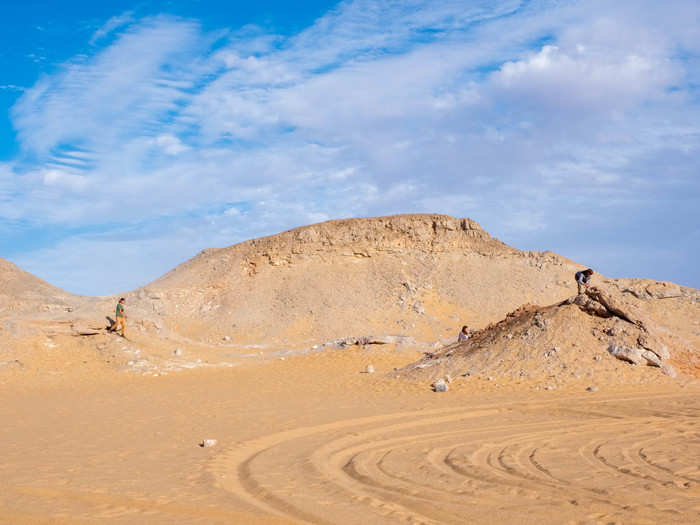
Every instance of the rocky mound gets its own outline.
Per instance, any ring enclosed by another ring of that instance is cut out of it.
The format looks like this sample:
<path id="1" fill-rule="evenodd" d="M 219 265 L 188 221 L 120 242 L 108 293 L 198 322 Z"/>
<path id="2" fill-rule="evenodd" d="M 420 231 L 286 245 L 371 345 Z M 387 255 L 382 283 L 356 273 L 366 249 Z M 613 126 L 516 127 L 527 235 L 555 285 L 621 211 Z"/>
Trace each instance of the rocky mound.
<path id="1" fill-rule="evenodd" d="M 492 380 L 505 377 L 514 380 L 534 380 L 550 387 L 576 380 L 611 382 L 652 381 L 662 376 L 673 378 L 679 373 L 700 378 L 700 295 L 697 290 L 683 289 L 669 283 L 656 283 L 639 280 L 607 281 L 604 287 L 592 287 L 585 293 L 547 307 L 525 305 L 510 313 L 502 320 L 474 333 L 466 342 L 448 345 L 399 371 L 395 375 L 429 381 L 447 379 L 480 377 Z M 668 311 L 682 312 L 685 328 L 669 327 L 666 321 Z"/>
<path id="2" fill-rule="evenodd" d="M 203 342 L 227 339 L 244 344 L 306 345 L 346 337 L 399 334 L 432 341 L 456 332 L 462 323 L 481 326 L 526 302 L 551 302 L 571 294 L 574 287 L 572 275 L 580 266 L 556 254 L 518 251 L 492 237 L 473 221 L 438 215 L 403 215 L 386 217 L 328 221 L 222 249 L 207 250 L 136 293 L 130 304 L 144 306 L 143 311 L 153 313 L 166 330 Z"/>
<path id="3" fill-rule="evenodd" d="M 0 258 L 0 315 L 5 315 L 30 312 L 42 311 L 46 312 L 63 310 L 70 302 L 72 295 L 51 285 L 37 277 L 22 270 L 9 261 Z"/>

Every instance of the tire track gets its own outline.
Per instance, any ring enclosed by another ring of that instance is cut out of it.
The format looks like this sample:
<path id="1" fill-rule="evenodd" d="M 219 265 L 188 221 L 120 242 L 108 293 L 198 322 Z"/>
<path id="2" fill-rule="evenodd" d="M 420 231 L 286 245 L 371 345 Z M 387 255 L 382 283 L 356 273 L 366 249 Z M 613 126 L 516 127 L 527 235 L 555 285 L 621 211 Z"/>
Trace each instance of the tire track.
<path id="1" fill-rule="evenodd" d="M 698 521 L 696 478 L 692 475 L 700 457 L 700 446 L 693 432 L 697 424 L 697 402 L 692 395 L 633 395 L 622 406 L 619 398 L 598 398 L 591 400 L 562 399 L 534 404 L 443 408 L 350 419 L 262 436 L 226 450 L 210 465 L 219 486 L 260 511 L 307 523 L 441 523 L 491 523 L 495 511 L 506 522 L 525 511 L 544 520 L 554 507 L 582 522 L 596 515 L 636 521 Z M 683 447 L 684 455 L 674 453 Z"/>

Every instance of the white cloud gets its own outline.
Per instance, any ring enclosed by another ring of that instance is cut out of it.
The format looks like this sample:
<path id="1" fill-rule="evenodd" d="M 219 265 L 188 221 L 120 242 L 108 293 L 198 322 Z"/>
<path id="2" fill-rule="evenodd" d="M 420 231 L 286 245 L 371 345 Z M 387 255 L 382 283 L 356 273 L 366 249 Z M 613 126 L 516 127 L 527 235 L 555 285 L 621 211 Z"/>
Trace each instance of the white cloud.
<path id="1" fill-rule="evenodd" d="M 249 27 L 230 34 L 228 42 L 213 49 L 210 43 L 222 33 L 206 34 L 196 22 L 162 17 L 134 20 L 129 12 L 107 22 L 92 39 L 103 46 L 91 56 L 75 58 L 25 92 L 11 112 L 24 153 L 0 179 L 0 194 L 11 200 L 0 208 L 0 217 L 42 225 L 79 227 L 119 221 L 120 225 L 165 224 L 147 241 L 156 246 L 173 231 L 189 232 L 196 216 L 198 241 L 178 245 L 193 252 L 215 242 L 221 245 L 322 219 L 416 211 L 470 215 L 501 238 L 528 247 L 564 250 L 576 244 L 565 234 L 554 246 L 546 241 L 583 223 L 604 225 L 613 212 L 636 216 L 664 212 L 655 201 L 656 194 L 698 195 L 700 115 L 693 63 L 684 54 L 700 48 L 691 26 L 697 7 L 682 1 L 672 15 L 644 4 L 666 21 L 664 26 L 629 2 L 469 2 L 402 2 L 362 0 L 345 2 L 300 33 L 286 38 Z M 80 237 L 80 245 L 118 250 L 138 268 L 140 251 L 126 242 Z M 159 266 L 171 266 L 184 256 L 165 251 L 157 257 Z M 69 239 L 55 249 L 63 253 L 71 247 Z M 46 252 L 43 265 L 59 252 Z"/>
<path id="2" fill-rule="evenodd" d="M 661 96 L 666 88 L 673 86 L 680 76 L 676 66 L 667 59 L 629 54 L 618 56 L 606 54 L 602 56 L 590 53 L 586 47 L 580 44 L 571 53 L 552 45 L 546 45 L 538 52 L 523 60 L 506 62 L 493 77 L 494 83 L 513 97 L 525 97 L 539 102 L 542 106 L 560 109 L 588 109 L 602 110 L 627 108 L 649 98 Z"/>
<path id="3" fill-rule="evenodd" d="M 169 155 L 177 155 L 190 149 L 189 147 L 183 144 L 181 140 L 177 137 L 171 134 L 163 134 L 156 137 L 155 142 L 163 151 Z"/>

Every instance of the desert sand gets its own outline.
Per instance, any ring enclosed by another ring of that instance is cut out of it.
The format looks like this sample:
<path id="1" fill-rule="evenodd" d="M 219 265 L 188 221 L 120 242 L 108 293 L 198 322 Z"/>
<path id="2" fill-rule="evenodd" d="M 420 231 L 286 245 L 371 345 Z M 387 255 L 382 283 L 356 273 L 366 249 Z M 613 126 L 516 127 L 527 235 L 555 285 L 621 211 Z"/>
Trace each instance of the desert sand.
<path id="1" fill-rule="evenodd" d="M 572 274 L 583 266 L 551 252 L 523 252 L 499 242 L 472 221 L 428 214 L 328 222 L 203 253 L 141 289 L 127 292 L 128 339 L 104 331 L 118 296 L 97 298 L 72 296 L 0 259 L 0 523 L 220 523 L 249 524 L 328 523 L 498 523 L 643 524 L 700 522 L 700 291 L 664 282 L 594 276 L 595 288 L 578 297 Z M 456 333 L 465 322 L 474 330 L 468 342 L 455 345 Z M 448 387 L 446 392 L 432 391 L 439 380 Z M 216 440 L 214 447 L 199 446 L 206 439 Z"/>

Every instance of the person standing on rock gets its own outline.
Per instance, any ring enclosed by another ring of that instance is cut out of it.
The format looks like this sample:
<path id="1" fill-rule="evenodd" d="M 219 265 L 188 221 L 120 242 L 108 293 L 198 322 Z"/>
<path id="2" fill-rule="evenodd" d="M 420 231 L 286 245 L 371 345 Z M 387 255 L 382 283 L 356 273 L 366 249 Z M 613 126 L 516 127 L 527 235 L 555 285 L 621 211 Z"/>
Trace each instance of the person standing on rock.
<path id="1" fill-rule="evenodd" d="M 590 280 L 594 272 L 592 269 L 589 268 L 585 270 L 579 271 L 575 275 L 575 279 L 577 283 L 578 289 L 578 294 L 581 295 L 583 290 L 587 289 L 589 286 Z"/>
<path id="2" fill-rule="evenodd" d="M 125 338 L 126 324 L 126 315 L 124 310 L 125 298 L 121 297 L 116 306 L 115 314 L 116 320 L 114 324 L 110 327 L 109 331 L 113 332 L 117 330 L 120 325 L 122 330 L 121 336 Z"/>
<path id="3" fill-rule="evenodd" d="M 464 325 L 461 330 L 458 336 L 458 342 L 463 342 L 469 339 L 469 330 L 468 326 Z"/>

